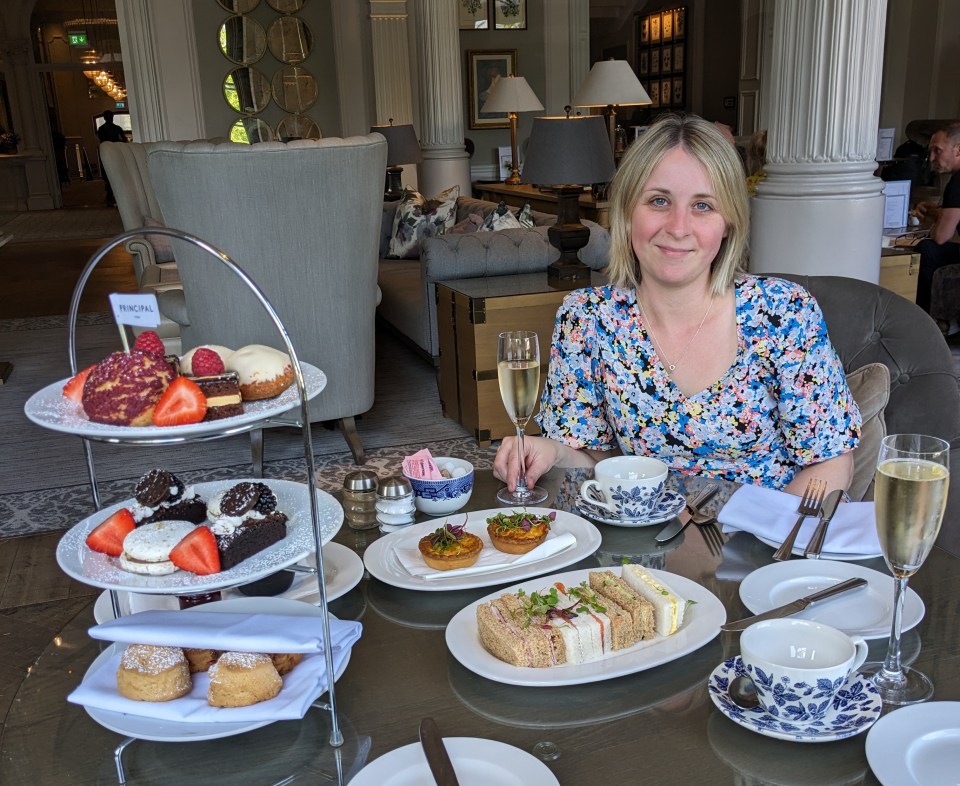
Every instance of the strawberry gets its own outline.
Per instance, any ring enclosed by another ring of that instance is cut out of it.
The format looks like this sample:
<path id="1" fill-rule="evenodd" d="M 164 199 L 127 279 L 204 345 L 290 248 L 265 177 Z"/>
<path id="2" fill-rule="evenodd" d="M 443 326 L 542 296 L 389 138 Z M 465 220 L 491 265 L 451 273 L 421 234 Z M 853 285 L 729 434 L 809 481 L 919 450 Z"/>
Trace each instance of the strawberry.
<path id="1" fill-rule="evenodd" d="M 211 530 L 205 526 L 198 526 L 178 543 L 170 552 L 169 559 L 178 568 L 199 575 L 207 575 L 220 572 L 220 558 L 215 537 Z"/>
<path id="2" fill-rule="evenodd" d="M 224 373 L 225 367 L 222 359 L 218 353 L 208 348 L 200 347 L 195 352 L 192 358 L 192 368 L 193 376 L 210 376 Z"/>
<path id="3" fill-rule="evenodd" d="M 86 539 L 86 546 L 95 551 L 117 557 L 122 554 L 124 537 L 135 529 L 135 523 L 131 513 L 127 508 L 122 508 L 114 513 L 90 532 Z"/>
<path id="4" fill-rule="evenodd" d="M 153 331 L 144 331 L 137 336 L 133 345 L 133 349 L 155 356 L 162 359 L 166 355 L 166 350 L 159 336 Z"/>
<path id="5" fill-rule="evenodd" d="M 66 383 L 63 388 L 63 395 L 68 398 L 77 402 L 81 402 L 84 384 L 91 371 L 96 366 L 94 364 L 79 372 Z"/>
<path id="6" fill-rule="evenodd" d="M 206 398 L 197 384 L 186 377 L 177 377 L 166 389 L 157 404 L 152 417 L 153 424 L 157 426 L 173 426 L 196 423 L 202 421 L 206 414 L 207 408 Z"/>

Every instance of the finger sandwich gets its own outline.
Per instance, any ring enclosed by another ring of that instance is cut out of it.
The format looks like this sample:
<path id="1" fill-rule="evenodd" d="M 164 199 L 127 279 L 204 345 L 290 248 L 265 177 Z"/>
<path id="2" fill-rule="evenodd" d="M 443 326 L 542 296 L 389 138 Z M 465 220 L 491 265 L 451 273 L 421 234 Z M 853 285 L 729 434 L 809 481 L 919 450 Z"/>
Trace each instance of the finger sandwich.
<path id="1" fill-rule="evenodd" d="M 668 636 L 676 632 L 682 625 L 687 601 L 678 595 L 663 582 L 636 564 L 623 565 L 621 576 L 626 585 L 653 605 L 655 630 L 657 635 Z"/>
<path id="2" fill-rule="evenodd" d="M 655 632 L 655 617 L 653 605 L 624 582 L 624 580 L 609 570 L 605 571 L 591 571 L 589 575 L 589 586 L 596 592 L 613 601 L 629 616 L 633 630 L 633 643 L 640 640 L 653 639 Z"/>

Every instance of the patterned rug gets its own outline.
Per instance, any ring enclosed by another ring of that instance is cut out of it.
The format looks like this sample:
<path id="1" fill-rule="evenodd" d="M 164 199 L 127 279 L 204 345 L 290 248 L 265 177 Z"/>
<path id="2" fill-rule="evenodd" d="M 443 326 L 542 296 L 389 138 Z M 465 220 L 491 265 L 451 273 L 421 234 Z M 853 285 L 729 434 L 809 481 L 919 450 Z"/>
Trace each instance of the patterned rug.
<path id="1" fill-rule="evenodd" d="M 15 214 L 3 213 L 0 217 L 0 233 L 12 236 L 8 242 L 12 244 L 28 242 L 69 240 L 91 238 L 104 238 L 111 237 L 123 231 L 123 226 L 117 209 L 103 207 L 66 210 L 50 210 L 23 212 Z"/>

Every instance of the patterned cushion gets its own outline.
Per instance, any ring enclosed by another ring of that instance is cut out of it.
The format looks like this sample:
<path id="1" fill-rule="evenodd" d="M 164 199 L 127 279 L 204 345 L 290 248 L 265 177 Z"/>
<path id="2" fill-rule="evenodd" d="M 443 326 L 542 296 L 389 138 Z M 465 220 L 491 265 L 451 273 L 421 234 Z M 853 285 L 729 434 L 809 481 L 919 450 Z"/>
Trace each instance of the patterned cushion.
<path id="1" fill-rule="evenodd" d="M 855 370 L 846 377 L 851 393 L 861 412 L 862 422 L 860 443 L 853 453 L 854 465 L 854 476 L 848 491 L 850 498 L 855 501 L 863 499 L 872 485 L 881 442 L 886 434 L 884 410 L 888 402 L 890 389 L 890 376 L 888 367 L 881 363 L 872 363 Z"/>
<path id="2" fill-rule="evenodd" d="M 530 203 L 525 203 L 521 209 L 517 212 L 516 216 L 521 226 L 525 228 L 533 228 L 535 225 L 535 220 Z"/>
<path id="3" fill-rule="evenodd" d="M 490 212 L 478 231 L 498 231 L 506 229 L 519 228 L 523 226 L 516 216 L 511 213 L 504 202 L 502 200 L 496 209 Z"/>
<path id="4" fill-rule="evenodd" d="M 444 234 L 453 228 L 455 222 L 456 204 L 460 189 L 459 184 L 446 190 L 429 200 L 413 189 L 405 188 L 397 209 L 389 246 L 388 258 L 410 259 L 419 258 L 421 240 Z"/>
<path id="5" fill-rule="evenodd" d="M 171 238 L 167 236 L 153 233 L 144 236 L 148 243 L 153 247 L 154 253 L 154 258 L 156 263 L 162 263 L 175 261 Z M 145 216 L 143 220 L 143 226 L 151 228 L 164 227 L 165 225 L 149 216 Z"/>
<path id="6" fill-rule="evenodd" d="M 461 221 L 448 231 L 448 234 L 461 234 L 477 232 L 485 220 L 480 212 L 475 212 L 469 214 Z"/>

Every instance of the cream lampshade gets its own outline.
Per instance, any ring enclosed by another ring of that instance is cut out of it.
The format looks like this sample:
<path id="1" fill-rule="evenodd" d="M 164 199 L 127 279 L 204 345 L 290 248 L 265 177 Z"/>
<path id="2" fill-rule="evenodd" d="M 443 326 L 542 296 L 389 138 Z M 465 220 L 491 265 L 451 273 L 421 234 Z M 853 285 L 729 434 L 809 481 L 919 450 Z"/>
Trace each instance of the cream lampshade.
<path id="1" fill-rule="evenodd" d="M 544 107 L 528 84 L 524 77 L 510 76 L 499 79 L 481 109 L 482 113 L 507 113 L 510 125 L 512 174 L 503 182 L 509 185 L 519 185 L 521 181 L 519 172 L 517 134 L 518 111 L 542 111 Z"/>
<path id="2" fill-rule="evenodd" d="M 653 103 L 627 61 L 612 59 L 595 63 L 587 77 L 581 85 L 573 99 L 573 105 L 583 107 L 606 107 L 610 143 L 613 150 L 615 143 L 616 112 L 618 106 L 633 105 L 647 105 Z"/>

